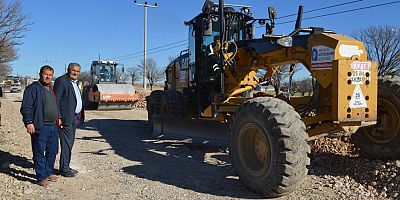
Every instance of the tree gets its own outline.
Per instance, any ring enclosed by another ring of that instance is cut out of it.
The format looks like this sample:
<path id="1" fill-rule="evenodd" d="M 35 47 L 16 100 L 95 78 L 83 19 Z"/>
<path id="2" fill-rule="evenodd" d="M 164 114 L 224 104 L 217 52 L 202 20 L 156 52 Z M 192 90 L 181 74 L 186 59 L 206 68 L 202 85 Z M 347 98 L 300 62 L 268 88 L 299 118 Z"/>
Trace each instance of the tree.
<path id="1" fill-rule="evenodd" d="M 159 68 L 155 60 L 151 58 L 148 58 L 146 63 L 147 67 L 147 72 L 146 77 L 150 86 L 151 91 L 152 89 L 152 88 L 155 83 L 160 81 L 163 80 L 164 76 L 164 69 Z M 143 70 L 144 62 L 142 59 L 141 64 L 137 65 L 137 68 L 139 72 L 140 75 L 143 76 Z"/>
<path id="2" fill-rule="evenodd" d="M 366 48 L 368 55 L 369 59 L 378 61 L 378 76 L 391 75 L 396 74 L 400 74 L 400 28 L 387 25 L 383 26 L 372 26 L 365 29 L 361 29 L 353 32 L 352 35 L 355 38 L 363 42 Z"/>
<path id="3" fill-rule="evenodd" d="M 273 81 L 272 84 L 273 88 L 274 87 L 276 95 L 280 94 L 281 88 L 281 86 L 284 80 L 288 77 L 287 73 L 285 73 L 285 71 L 289 71 L 290 67 L 290 65 L 283 65 L 285 66 L 281 66 L 271 77 Z"/>
<path id="4" fill-rule="evenodd" d="M 0 63 L 0 77 L 4 77 L 8 75 L 12 70 L 12 69 L 8 64 L 4 63 Z"/>
<path id="5" fill-rule="evenodd" d="M 84 83 L 86 82 L 88 83 L 92 81 L 92 76 L 90 70 L 86 70 L 86 71 L 81 72 L 79 77 L 78 80 Z"/>
<path id="6" fill-rule="evenodd" d="M 139 72 L 138 68 L 137 68 L 131 67 L 133 68 L 128 68 L 127 71 L 129 77 L 130 77 L 132 85 L 134 84 L 134 82 L 139 80 Z"/>
<path id="7" fill-rule="evenodd" d="M 117 69 L 115 73 L 115 78 L 116 78 L 118 82 L 125 82 L 126 80 L 126 76 L 125 72 L 121 71 L 123 70 Z"/>
<path id="8" fill-rule="evenodd" d="M 28 22 L 28 16 L 23 14 L 21 5 L 19 1 L 6 1 L 0 0 L 0 75 L 6 75 L 11 72 L 11 68 L 9 63 L 17 59 L 17 55 L 15 46 L 23 44 L 20 40 L 24 37 L 24 33 L 30 30 L 32 23 Z"/>
<path id="9" fill-rule="evenodd" d="M 296 81 L 292 81 L 291 85 L 290 94 L 292 96 L 296 94 L 299 90 L 298 86 L 298 82 Z M 288 92 L 289 84 L 288 80 L 287 82 L 285 82 L 281 83 L 280 87 L 282 91 L 287 92 Z"/>
<path id="10" fill-rule="evenodd" d="M 296 81 L 297 83 L 297 91 L 301 93 L 302 95 L 303 97 L 307 91 L 308 95 L 309 95 L 313 92 L 312 79 L 312 78 L 306 77 L 298 81 Z"/>
<path id="11" fill-rule="evenodd" d="M 290 75 L 290 74 L 294 75 L 296 72 L 300 70 L 297 64 L 294 68 L 294 72 L 290 73 L 290 69 L 291 65 L 282 65 L 284 66 L 280 66 L 278 70 L 273 74 L 272 73 L 271 77 L 267 77 L 266 76 L 267 80 L 261 80 L 261 82 L 267 81 L 268 83 L 274 87 L 276 95 L 279 95 L 281 91 L 282 83 L 291 76 Z M 268 72 L 265 70 L 260 69 L 262 70 L 258 70 L 257 75 L 258 78 L 264 78 L 264 75 Z M 292 89 L 294 88 L 292 84 Z M 286 89 L 287 91 L 287 87 L 286 85 Z"/>

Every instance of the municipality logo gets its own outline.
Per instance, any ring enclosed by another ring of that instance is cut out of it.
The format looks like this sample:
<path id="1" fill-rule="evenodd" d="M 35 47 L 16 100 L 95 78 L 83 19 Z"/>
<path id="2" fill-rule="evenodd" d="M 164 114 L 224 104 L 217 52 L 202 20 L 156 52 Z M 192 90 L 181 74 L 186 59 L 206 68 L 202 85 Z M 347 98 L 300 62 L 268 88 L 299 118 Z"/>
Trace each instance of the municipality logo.
<path id="1" fill-rule="evenodd" d="M 312 52 L 312 61 L 317 61 L 318 59 L 318 53 L 317 49 L 313 49 Z"/>

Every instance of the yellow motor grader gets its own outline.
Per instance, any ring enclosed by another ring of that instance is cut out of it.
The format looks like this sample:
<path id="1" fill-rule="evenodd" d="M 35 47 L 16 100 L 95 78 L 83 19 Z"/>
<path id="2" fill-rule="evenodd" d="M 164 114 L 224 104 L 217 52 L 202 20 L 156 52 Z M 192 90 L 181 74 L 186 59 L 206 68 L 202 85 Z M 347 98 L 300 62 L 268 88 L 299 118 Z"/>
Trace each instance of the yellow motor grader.
<path id="1" fill-rule="evenodd" d="M 153 91 L 147 99 L 148 118 L 154 135 L 189 139 L 195 142 L 224 144 L 228 146 L 233 165 L 241 180 L 247 187 L 268 197 L 282 196 L 297 188 L 303 181 L 308 172 L 307 167 L 310 163 L 308 141 L 328 134 L 342 132 L 353 133 L 353 139 L 361 149 L 373 157 L 381 159 L 400 159 L 400 77 L 377 77 L 377 63 L 367 59 L 367 52 L 363 43 L 352 38 L 317 27 L 301 28 L 302 7 L 300 7 L 294 31 L 287 35 L 273 35 L 276 11 L 270 6 L 268 19 L 257 19 L 253 17 L 249 6 L 226 4 L 221 0 L 219 4 L 206 0 L 201 13 L 191 20 L 184 23 L 189 27 L 189 47 L 166 68 L 166 80 L 164 90 Z M 313 94 L 308 97 L 277 95 L 250 92 L 260 83 L 274 83 L 273 75 L 279 72 L 281 66 L 290 65 L 292 70 L 295 64 L 303 64 L 314 79 Z M 255 26 L 259 22 L 267 28 L 261 38 L 254 38 Z M 257 72 L 265 70 L 264 76 L 257 76 Z"/>

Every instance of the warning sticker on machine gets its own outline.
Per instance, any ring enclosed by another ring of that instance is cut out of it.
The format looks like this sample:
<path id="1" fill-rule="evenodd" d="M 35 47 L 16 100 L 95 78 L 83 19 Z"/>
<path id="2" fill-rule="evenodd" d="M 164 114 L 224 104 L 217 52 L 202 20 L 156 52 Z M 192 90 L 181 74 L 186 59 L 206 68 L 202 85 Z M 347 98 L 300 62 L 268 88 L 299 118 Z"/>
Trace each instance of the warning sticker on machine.
<path id="1" fill-rule="evenodd" d="M 187 74 L 186 71 L 181 70 L 180 73 L 180 82 L 185 82 L 186 74 Z"/>
<path id="2" fill-rule="evenodd" d="M 311 62 L 312 66 L 311 65 L 311 70 L 317 70 L 332 69 L 332 62 L 334 59 L 334 55 L 335 49 L 325 46 L 314 46 L 312 49 L 312 58 Z"/>
<path id="3" fill-rule="evenodd" d="M 347 79 L 352 81 L 352 84 L 364 84 L 366 80 L 369 80 L 371 72 L 370 73 L 371 66 L 371 62 L 365 62 L 355 61 L 350 64 L 352 66 L 350 66 L 352 70 L 351 76 Z"/>
<path id="4" fill-rule="evenodd" d="M 350 108 L 362 108 L 367 107 L 367 104 L 363 94 L 361 88 L 359 84 L 357 84 L 353 92 L 349 105 Z"/>
<path id="5" fill-rule="evenodd" d="M 356 70 L 363 70 L 370 71 L 371 67 L 371 62 L 363 62 L 359 61 L 355 61 L 351 63 L 351 69 Z"/>

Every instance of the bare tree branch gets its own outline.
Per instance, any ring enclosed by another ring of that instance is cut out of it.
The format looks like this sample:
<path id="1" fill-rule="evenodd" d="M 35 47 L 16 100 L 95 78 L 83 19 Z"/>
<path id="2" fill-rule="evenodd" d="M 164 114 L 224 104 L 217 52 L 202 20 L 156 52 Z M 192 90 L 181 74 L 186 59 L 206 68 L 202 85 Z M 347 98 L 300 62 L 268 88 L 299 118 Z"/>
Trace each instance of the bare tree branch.
<path id="1" fill-rule="evenodd" d="M 368 58 L 372 60 L 376 60 L 378 63 L 378 75 L 380 76 L 396 74 L 400 74 L 400 28 L 392 26 L 387 25 L 383 26 L 372 26 L 365 29 L 361 29 L 353 32 L 352 36 L 357 39 L 363 42 L 366 48 L 368 54 Z"/>
<path id="2" fill-rule="evenodd" d="M 83 71 L 81 72 L 79 77 L 78 80 L 84 83 L 86 82 L 88 83 L 92 81 L 92 76 L 90 70 L 85 70 L 87 71 Z"/>
<path id="3" fill-rule="evenodd" d="M 257 77 L 261 78 L 261 82 L 262 82 L 266 81 L 267 83 L 268 84 L 273 86 L 275 91 L 276 95 L 279 95 L 281 92 L 282 83 L 286 80 L 288 79 L 291 74 L 294 75 L 297 71 L 301 70 L 297 67 L 296 68 L 295 66 L 294 71 L 290 72 L 290 65 L 282 65 L 284 66 L 280 66 L 278 70 L 273 74 L 269 77 L 265 77 L 263 76 L 267 73 L 266 72 L 265 70 L 259 70 L 257 73 Z M 263 78 L 267 78 L 267 80 L 262 80 Z"/>
<path id="4" fill-rule="evenodd" d="M 146 77 L 150 85 L 151 91 L 152 89 L 152 88 L 155 83 L 160 81 L 164 79 L 165 73 L 164 69 L 159 68 L 155 60 L 151 58 L 148 58 L 146 64 L 147 68 L 147 72 Z M 138 69 L 140 75 L 143 76 L 143 69 L 144 63 L 142 59 L 141 64 L 137 65 L 137 69 Z"/>
<path id="5" fill-rule="evenodd" d="M 131 67 L 133 68 L 128 68 L 127 71 L 129 77 L 130 77 L 132 85 L 134 84 L 134 82 L 139 80 L 139 70 L 137 68 Z"/>
<path id="6" fill-rule="evenodd" d="M 22 14 L 22 9 L 21 4 L 18 0 L 14 1 L 10 1 L 0 0 L 0 75 L 5 74 L 5 75 L 9 74 L 12 70 L 9 64 L 12 61 L 16 60 L 18 58 L 15 46 L 23 44 L 20 40 L 24 37 L 24 33 L 30 30 L 32 23 L 28 22 L 29 18 L 27 15 Z"/>
<path id="7" fill-rule="evenodd" d="M 297 83 L 297 91 L 301 93 L 302 97 L 303 96 L 306 94 L 304 93 L 308 93 L 309 96 L 313 91 L 312 80 L 313 79 L 309 77 L 305 77 L 300 80 L 296 81 Z"/>

